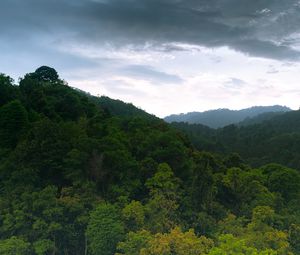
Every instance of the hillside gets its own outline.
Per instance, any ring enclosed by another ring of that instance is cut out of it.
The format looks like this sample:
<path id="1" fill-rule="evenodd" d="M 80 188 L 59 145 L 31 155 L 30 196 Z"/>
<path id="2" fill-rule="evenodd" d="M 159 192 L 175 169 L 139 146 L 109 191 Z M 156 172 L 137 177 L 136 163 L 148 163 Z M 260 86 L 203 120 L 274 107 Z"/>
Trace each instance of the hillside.
<path id="1" fill-rule="evenodd" d="M 230 125 L 217 130 L 206 128 L 199 124 L 176 123 L 172 123 L 172 126 L 186 133 L 194 146 L 200 150 L 208 150 L 224 154 L 232 153 L 234 152 L 240 154 L 250 165 L 257 166 L 272 162 L 283 164 L 300 170 L 300 147 L 298 147 L 300 135 L 300 111 L 292 111 L 284 113 L 263 114 L 251 119 L 248 119 L 238 125 Z"/>
<path id="2" fill-rule="evenodd" d="M 236 154 L 219 155 L 211 152 L 196 150 L 184 134 L 158 118 L 152 117 L 131 105 L 105 98 L 105 107 L 101 98 L 93 97 L 70 87 L 61 79 L 53 68 L 44 66 L 24 76 L 17 85 L 6 75 L 0 74 L 0 254 L 11 255 L 64 255 L 68 254 L 77 255 L 179 255 L 188 254 L 192 255 L 243 254 L 276 255 L 299 254 L 300 218 L 300 172 L 282 165 L 270 164 L 251 168 Z M 300 122 L 298 112 L 290 112 L 284 118 L 277 116 L 276 125 L 270 129 L 271 134 L 285 130 L 296 131 Z M 197 132 L 201 132 L 208 141 L 222 135 L 224 140 L 231 140 L 234 128 L 230 126 L 220 131 L 197 125 Z M 248 131 L 255 137 L 258 131 L 254 128 Z"/>
<path id="3" fill-rule="evenodd" d="M 256 116 L 252 117 L 248 117 L 242 121 L 236 124 L 239 126 L 246 126 L 263 123 L 264 122 L 268 120 L 271 120 L 273 117 L 278 116 L 282 114 L 286 113 L 286 111 L 280 112 L 281 111 L 277 112 L 268 112 L 262 113 Z"/>
<path id="4" fill-rule="evenodd" d="M 252 118 L 264 113 L 270 113 L 287 112 L 292 110 L 284 106 L 274 105 L 276 106 L 257 106 L 240 110 L 219 109 L 202 112 L 192 112 L 184 114 L 175 115 L 171 115 L 164 118 L 168 123 L 175 122 L 186 122 L 190 124 L 202 124 L 212 128 L 220 128 L 232 124 L 236 124 L 243 121 L 246 119 Z"/>

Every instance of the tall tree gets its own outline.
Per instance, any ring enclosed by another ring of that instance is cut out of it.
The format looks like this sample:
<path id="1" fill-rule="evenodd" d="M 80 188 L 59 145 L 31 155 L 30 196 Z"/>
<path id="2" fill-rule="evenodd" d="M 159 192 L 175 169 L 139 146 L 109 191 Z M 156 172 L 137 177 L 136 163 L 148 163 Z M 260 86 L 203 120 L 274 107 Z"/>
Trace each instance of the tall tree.
<path id="1" fill-rule="evenodd" d="M 89 253 L 93 255 L 112 255 L 115 253 L 117 244 L 119 242 L 123 239 L 124 235 L 124 228 L 119 212 L 115 206 L 107 203 L 101 203 L 91 212 L 90 219 L 87 229 L 86 233 L 88 244 Z"/>

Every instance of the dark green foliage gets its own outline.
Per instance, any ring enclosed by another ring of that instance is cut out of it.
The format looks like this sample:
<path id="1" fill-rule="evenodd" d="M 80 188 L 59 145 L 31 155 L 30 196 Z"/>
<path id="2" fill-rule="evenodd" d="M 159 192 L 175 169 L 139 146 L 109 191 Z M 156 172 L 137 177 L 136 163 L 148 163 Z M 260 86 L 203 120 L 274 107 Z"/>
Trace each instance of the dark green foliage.
<path id="1" fill-rule="evenodd" d="M 37 69 L 36 70 L 34 73 L 30 74 L 32 77 L 33 78 L 38 80 L 42 82 L 49 82 L 54 83 L 58 81 L 59 77 L 57 71 L 53 68 L 46 66 L 42 66 Z"/>
<path id="2" fill-rule="evenodd" d="M 151 118 L 155 118 L 154 116 L 149 114 L 141 109 L 140 109 L 136 107 L 130 103 L 125 103 L 119 100 L 112 99 L 104 96 L 95 99 L 95 101 L 98 104 L 105 110 L 111 114 L 116 116 L 127 117 L 136 117 Z"/>
<path id="3" fill-rule="evenodd" d="M 300 111 L 291 111 L 286 113 L 276 114 L 271 118 L 261 122 L 252 125 L 242 126 L 230 125 L 220 129 L 216 130 L 197 124 L 192 125 L 185 123 L 172 123 L 171 125 L 180 130 L 185 132 L 195 147 L 200 150 L 206 150 L 224 154 L 237 153 L 244 159 L 246 163 L 250 164 L 255 167 L 274 162 L 285 165 L 289 167 L 300 169 Z"/>
<path id="4" fill-rule="evenodd" d="M 5 105 L 0 108 L 0 146 L 7 148 L 15 147 L 28 125 L 28 120 L 27 111 L 19 101 L 11 101 Z"/>
<path id="5" fill-rule="evenodd" d="M 66 255 L 99 254 L 114 255 L 116 251 L 126 254 L 148 254 L 157 255 L 174 253 L 195 255 L 188 246 L 192 243 L 198 255 L 203 250 L 207 255 L 213 244 L 213 240 L 196 236 L 191 228 L 199 235 L 204 235 L 215 240 L 215 248 L 211 252 L 223 252 L 223 248 L 231 241 L 236 245 L 238 251 L 248 250 L 262 252 L 268 249 L 275 249 L 278 255 L 284 255 L 291 251 L 299 254 L 300 184 L 299 171 L 276 164 L 270 164 L 252 169 L 246 162 L 266 163 L 279 161 L 285 165 L 297 165 L 299 158 L 298 128 L 300 123 L 297 112 L 284 114 L 262 124 L 244 127 L 229 126 L 216 131 L 203 126 L 178 123 L 172 127 L 161 120 L 142 111 L 129 104 L 109 99 L 93 97 L 66 85 L 52 68 L 42 67 L 20 80 L 19 86 L 13 86 L 10 78 L 4 75 L 0 76 L 0 129 L 0 254 Z M 187 129 L 187 136 L 177 129 Z M 194 147 L 188 139 L 189 135 L 193 139 Z"/>
<path id="6" fill-rule="evenodd" d="M 19 96 L 17 87 L 12 84 L 13 82 L 13 81 L 10 77 L 0 73 L 0 107 L 10 101 L 18 98 Z"/>

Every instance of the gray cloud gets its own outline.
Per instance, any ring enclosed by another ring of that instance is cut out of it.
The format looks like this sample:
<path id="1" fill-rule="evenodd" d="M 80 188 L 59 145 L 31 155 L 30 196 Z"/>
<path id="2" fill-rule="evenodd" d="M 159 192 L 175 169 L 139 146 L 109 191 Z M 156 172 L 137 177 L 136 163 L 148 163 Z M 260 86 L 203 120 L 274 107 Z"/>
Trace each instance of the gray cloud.
<path id="1" fill-rule="evenodd" d="M 279 73 L 279 69 L 278 71 L 273 65 L 269 65 L 269 71 L 268 69 L 267 74 L 275 74 Z"/>
<path id="2" fill-rule="evenodd" d="M 122 74 L 128 75 L 132 77 L 144 79 L 146 79 L 154 83 L 158 83 L 158 84 L 162 83 L 166 84 L 167 83 L 180 83 L 183 81 L 182 78 L 174 74 L 170 74 L 165 72 L 159 71 L 150 66 L 140 65 L 130 65 L 120 70 Z"/>
<path id="3" fill-rule="evenodd" d="M 155 45 L 175 42 L 199 45 L 209 47 L 227 46 L 235 50 L 254 56 L 274 59 L 296 61 L 300 60 L 300 52 L 293 47 L 294 41 L 289 39 L 290 35 L 300 32 L 300 5 L 298 0 L 165 0 L 53 0 L 49 1 L 43 0 L 2 0 L 0 11 L 0 27 L 1 33 L 0 42 L 21 40 L 24 48 L 28 45 L 50 45 L 54 46 L 62 41 L 92 44 L 99 47 L 107 43 L 116 47 L 129 45 L 142 46 L 146 43 Z M 179 49 L 170 47 L 165 49 L 170 51 Z"/>
<path id="4" fill-rule="evenodd" d="M 238 89 L 239 89 L 245 86 L 246 84 L 247 86 L 247 82 L 246 82 L 243 80 L 237 78 L 232 77 L 229 81 L 226 82 L 222 85 L 226 88 L 235 90 Z"/>

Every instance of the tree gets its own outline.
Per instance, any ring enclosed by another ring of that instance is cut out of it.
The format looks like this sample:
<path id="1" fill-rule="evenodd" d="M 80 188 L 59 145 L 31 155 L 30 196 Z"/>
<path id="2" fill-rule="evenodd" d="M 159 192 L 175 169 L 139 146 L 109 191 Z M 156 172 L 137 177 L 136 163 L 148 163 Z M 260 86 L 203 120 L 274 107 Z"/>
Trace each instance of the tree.
<path id="1" fill-rule="evenodd" d="M 101 203 L 91 212 L 86 234 L 88 242 L 89 252 L 93 255 L 112 255 L 115 253 L 117 244 L 119 242 L 123 239 L 124 235 L 124 227 L 122 222 L 120 218 L 120 214 L 115 206 L 107 203 Z"/>
<path id="2" fill-rule="evenodd" d="M 129 232 L 126 237 L 124 241 L 119 243 L 117 247 L 118 253 L 115 254 L 117 255 L 140 255 L 140 253 L 141 249 L 147 247 L 149 242 L 153 237 L 151 233 L 145 230 L 140 230 L 142 231 L 134 232 Z"/>
<path id="3" fill-rule="evenodd" d="M 12 84 L 13 83 L 13 79 L 8 76 L 5 75 L 0 73 L 0 107 L 5 104 L 12 100 L 17 98 L 18 92 L 17 87 Z"/>
<path id="4" fill-rule="evenodd" d="M 300 252 L 300 225 L 298 224 L 293 224 L 290 226 L 289 233 L 289 241 L 295 254 L 299 254 Z"/>
<path id="5" fill-rule="evenodd" d="M 203 236 L 197 237 L 192 229 L 186 232 L 182 232 L 181 228 L 175 227 L 170 233 L 164 234 L 157 233 L 154 238 L 150 239 L 146 247 L 141 249 L 140 255 L 191 255 L 208 254 L 209 250 L 213 247 L 213 241 Z"/>
<path id="6" fill-rule="evenodd" d="M 191 194 L 193 206 L 198 210 L 205 209 L 209 210 L 212 201 L 214 197 L 214 183 L 212 170 L 217 165 L 214 158 L 212 154 L 206 153 L 194 153 L 193 155 L 195 164 L 194 165 L 192 175 Z"/>
<path id="7" fill-rule="evenodd" d="M 235 238 L 233 235 L 229 234 L 225 234 L 227 235 L 223 235 L 219 236 L 218 241 L 218 245 L 212 249 L 209 253 L 209 255 L 261 255 L 277 255 L 277 252 L 273 250 L 269 249 L 264 250 L 260 251 L 253 247 L 250 247 L 246 245 L 246 241 L 243 239 Z"/>
<path id="8" fill-rule="evenodd" d="M 53 68 L 46 66 L 42 66 L 35 70 L 35 71 L 32 75 L 32 76 L 40 81 L 49 82 L 57 82 L 59 77 L 57 71 Z"/>
<path id="9" fill-rule="evenodd" d="M 263 167 L 262 168 L 262 169 L 268 177 L 268 180 L 267 185 L 270 190 L 271 191 L 280 193 L 285 200 L 289 201 L 294 198 L 299 194 L 300 190 L 300 175 L 298 171 L 294 169 L 289 168 L 276 164 L 270 164 Z"/>
<path id="10" fill-rule="evenodd" d="M 146 211 L 148 215 L 148 228 L 155 232 L 165 232 L 170 230 L 175 227 L 177 220 L 177 210 L 179 206 L 178 202 L 179 196 L 179 179 L 175 177 L 171 168 L 165 163 L 161 163 L 158 167 L 157 171 L 152 178 L 148 179 L 145 185 L 150 191 L 150 198 L 146 206 Z"/>
<path id="11" fill-rule="evenodd" d="M 123 208 L 122 213 L 124 220 L 128 229 L 132 231 L 135 231 L 142 228 L 144 226 L 145 218 L 145 209 L 143 205 L 138 201 L 133 201 L 127 205 Z"/>
<path id="12" fill-rule="evenodd" d="M 3 255 L 23 255 L 30 254 L 30 244 L 27 242 L 17 237 L 13 236 L 10 238 L 5 240 L 1 240 L 0 243 L 0 254 Z"/>
<path id="13" fill-rule="evenodd" d="M 42 239 L 37 241 L 33 244 L 35 253 L 38 255 L 43 255 L 48 254 L 46 253 L 54 250 L 54 248 L 53 250 L 54 245 L 52 241 L 47 239 Z"/>
<path id="14" fill-rule="evenodd" d="M 11 147 L 15 147 L 28 124 L 28 118 L 26 109 L 23 106 L 20 101 L 16 100 L 8 103 L 0 108 L 0 146 L 11 148 Z"/>

